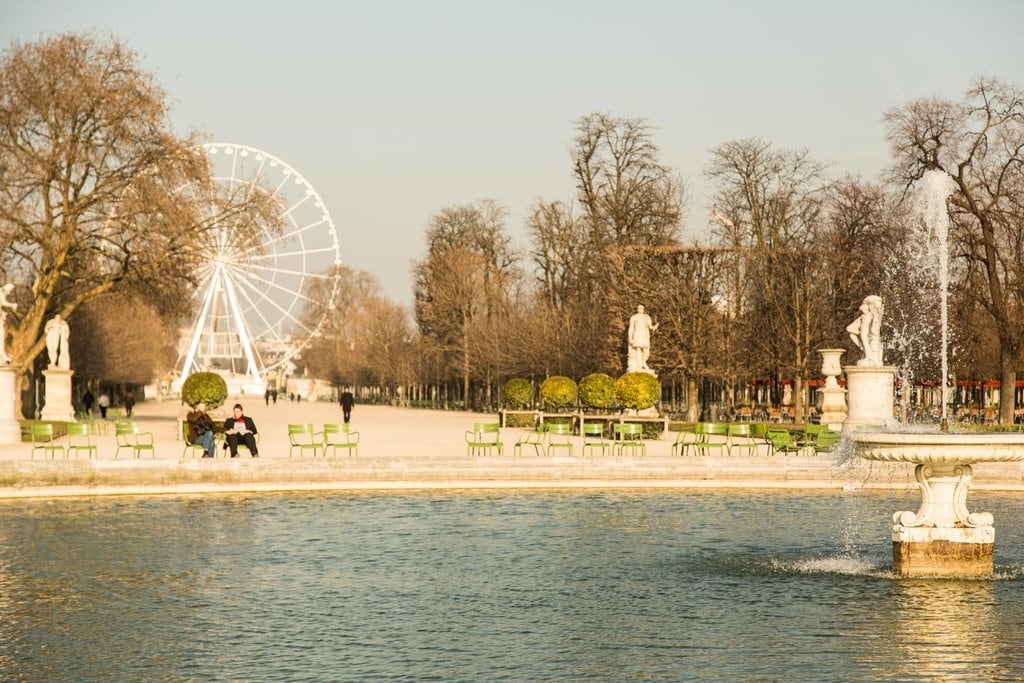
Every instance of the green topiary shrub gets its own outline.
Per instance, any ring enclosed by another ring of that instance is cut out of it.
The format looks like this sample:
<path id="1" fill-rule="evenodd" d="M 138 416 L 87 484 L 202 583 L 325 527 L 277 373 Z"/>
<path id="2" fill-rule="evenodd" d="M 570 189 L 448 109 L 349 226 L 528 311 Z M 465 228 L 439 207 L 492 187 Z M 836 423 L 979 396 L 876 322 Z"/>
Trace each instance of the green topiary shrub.
<path id="1" fill-rule="evenodd" d="M 540 399 L 544 409 L 554 412 L 566 411 L 576 407 L 578 392 L 576 383 L 570 378 L 562 376 L 553 376 L 546 379 L 540 387 Z"/>
<path id="2" fill-rule="evenodd" d="M 222 405 L 227 397 L 228 391 L 226 382 L 219 374 L 212 372 L 198 372 L 188 376 L 182 386 L 181 392 L 183 401 L 190 406 L 194 406 L 200 402 L 204 402 L 209 410 L 213 410 Z"/>
<path id="3" fill-rule="evenodd" d="M 579 395 L 580 401 L 585 407 L 606 410 L 616 407 L 615 380 L 605 373 L 592 373 L 582 378 L 579 384 Z"/>
<path id="4" fill-rule="evenodd" d="M 615 393 L 619 403 L 626 409 L 643 410 L 653 407 L 660 398 L 661 394 L 660 384 L 654 376 L 643 372 L 632 372 L 622 375 L 615 383 Z"/>
<path id="5" fill-rule="evenodd" d="M 503 387 L 502 394 L 504 405 L 507 409 L 517 410 L 528 409 L 532 407 L 534 399 L 534 386 L 532 381 L 524 378 L 512 378 L 507 381 Z"/>

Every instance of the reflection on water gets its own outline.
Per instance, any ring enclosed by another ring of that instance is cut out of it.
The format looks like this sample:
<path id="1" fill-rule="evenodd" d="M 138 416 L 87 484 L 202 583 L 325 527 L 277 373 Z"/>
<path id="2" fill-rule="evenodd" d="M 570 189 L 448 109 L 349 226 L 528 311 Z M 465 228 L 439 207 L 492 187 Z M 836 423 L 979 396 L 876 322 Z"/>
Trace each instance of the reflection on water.
<path id="1" fill-rule="evenodd" d="M 1010 496 L 979 495 L 998 523 L 997 580 L 895 580 L 890 571 L 889 516 L 904 500 L 868 494 L 701 493 L 667 492 L 547 492 L 296 495 L 0 502 L 0 680 L 247 680 L 276 681 L 396 678 L 447 680 L 591 680 L 982 681 L 1024 679 L 1024 517 Z"/>

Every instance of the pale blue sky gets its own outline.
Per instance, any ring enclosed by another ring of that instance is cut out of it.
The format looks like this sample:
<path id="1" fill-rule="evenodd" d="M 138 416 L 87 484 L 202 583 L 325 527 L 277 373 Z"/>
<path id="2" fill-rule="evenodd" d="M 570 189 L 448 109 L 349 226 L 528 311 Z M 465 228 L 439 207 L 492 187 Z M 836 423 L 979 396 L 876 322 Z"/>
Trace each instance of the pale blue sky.
<path id="1" fill-rule="evenodd" d="M 921 96 L 961 97 L 974 76 L 992 74 L 1024 87 L 1024 2 L 1010 0 L 706 1 L 402 1 L 294 0 L 289 2 L 194 0 L 0 0 L 0 43 L 34 40 L 42 34 L 93 29 L 112 32 L 139 52 L 174 100 L 173 122 L 180 133 L 196 128 L 211 141 L 238 142 L 268 151 L 297 168 L 322 195 L 339 229 L 344 262 L 377 275 L 387 295 L 405 304 L 411 301 L 410 262 L 423 256 L 423 226 L 440 208 L 492 197 L 510 209 L 509 231 L 524 244 L 523 218 L 536 198 L 569 199 L 574 194 L 568 151 L 576 118 L 595 111 L 649 119 L 666 164 L 677 169 L 691 187 L 691 206 L 684 233 L 692 240 L 705 234 L 708 188 L 700 176 L 711 146 L 756 135 L 784 148 L 804 148 L 836 169 L 875 179 L 887 161 L 880 116 L 888 108 Z"/>

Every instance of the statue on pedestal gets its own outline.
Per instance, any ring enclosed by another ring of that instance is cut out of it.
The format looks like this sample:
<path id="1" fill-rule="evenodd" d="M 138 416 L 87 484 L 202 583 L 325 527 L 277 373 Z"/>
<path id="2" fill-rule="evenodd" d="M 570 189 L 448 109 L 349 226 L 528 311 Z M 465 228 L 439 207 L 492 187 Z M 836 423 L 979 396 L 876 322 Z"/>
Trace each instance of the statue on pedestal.
<path id="1" fill-rule="evenodd" d="M 880 332 L 883 309 L 882 298 L 876 295 L 868 295 L 863 301 L 859 308 L 861 315 L 849 325 L 846 329 L 855 345 L 864 352 L 864 357 L 857 362 L 857 366 L 872 366 L 879 367 L 883 366 L 883 351 Z"/>
<path id="2" fill-rule="evenodd" d="M 630 317 L 628 331 L 628 344 L 629 348 L 627 362 L 627 372 L 652 372 L 646 363 L 650 353 L 650 333 L 658 329 L 658 324 L 653 322 L 650 316 L 646 314 L 643 305 L 638 305 L 636 313 Z"/>
<path id="3" fill-rule="evenodd" d="M 6 340 L 6 331 L 5 322 L 7 313 L 6 309 L 17 310 L 17 303 L 13 302 L 8 299 L 8 295 L 13 291 L 14 287 L 13 283 L 6 283 L 0 290 L 0 364 L 6 364 L 11 360 L 5 350 Z"/>
<path id="4" fill-rule="evenodd" d="M 56 314 L 44 327 L 46 347 L 50 362 L 48 368 L 66 370 L 70 369 L 69 340 L 69 327 L 67 322 L 63 320 L 60 314 Z"/>

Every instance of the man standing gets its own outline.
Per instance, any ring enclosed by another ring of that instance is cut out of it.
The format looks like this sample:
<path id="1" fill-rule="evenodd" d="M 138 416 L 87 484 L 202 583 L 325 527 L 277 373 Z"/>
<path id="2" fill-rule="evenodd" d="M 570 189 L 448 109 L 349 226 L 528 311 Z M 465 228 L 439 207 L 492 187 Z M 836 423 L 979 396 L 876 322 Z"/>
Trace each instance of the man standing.
<path id="1" fill-rule="evenodd" d="M 347 387 L 340 397 L 340 402 L 343 412 L 343 418 L 345 424 L 349 423 L 354 403 L 354 397 Z"/>

